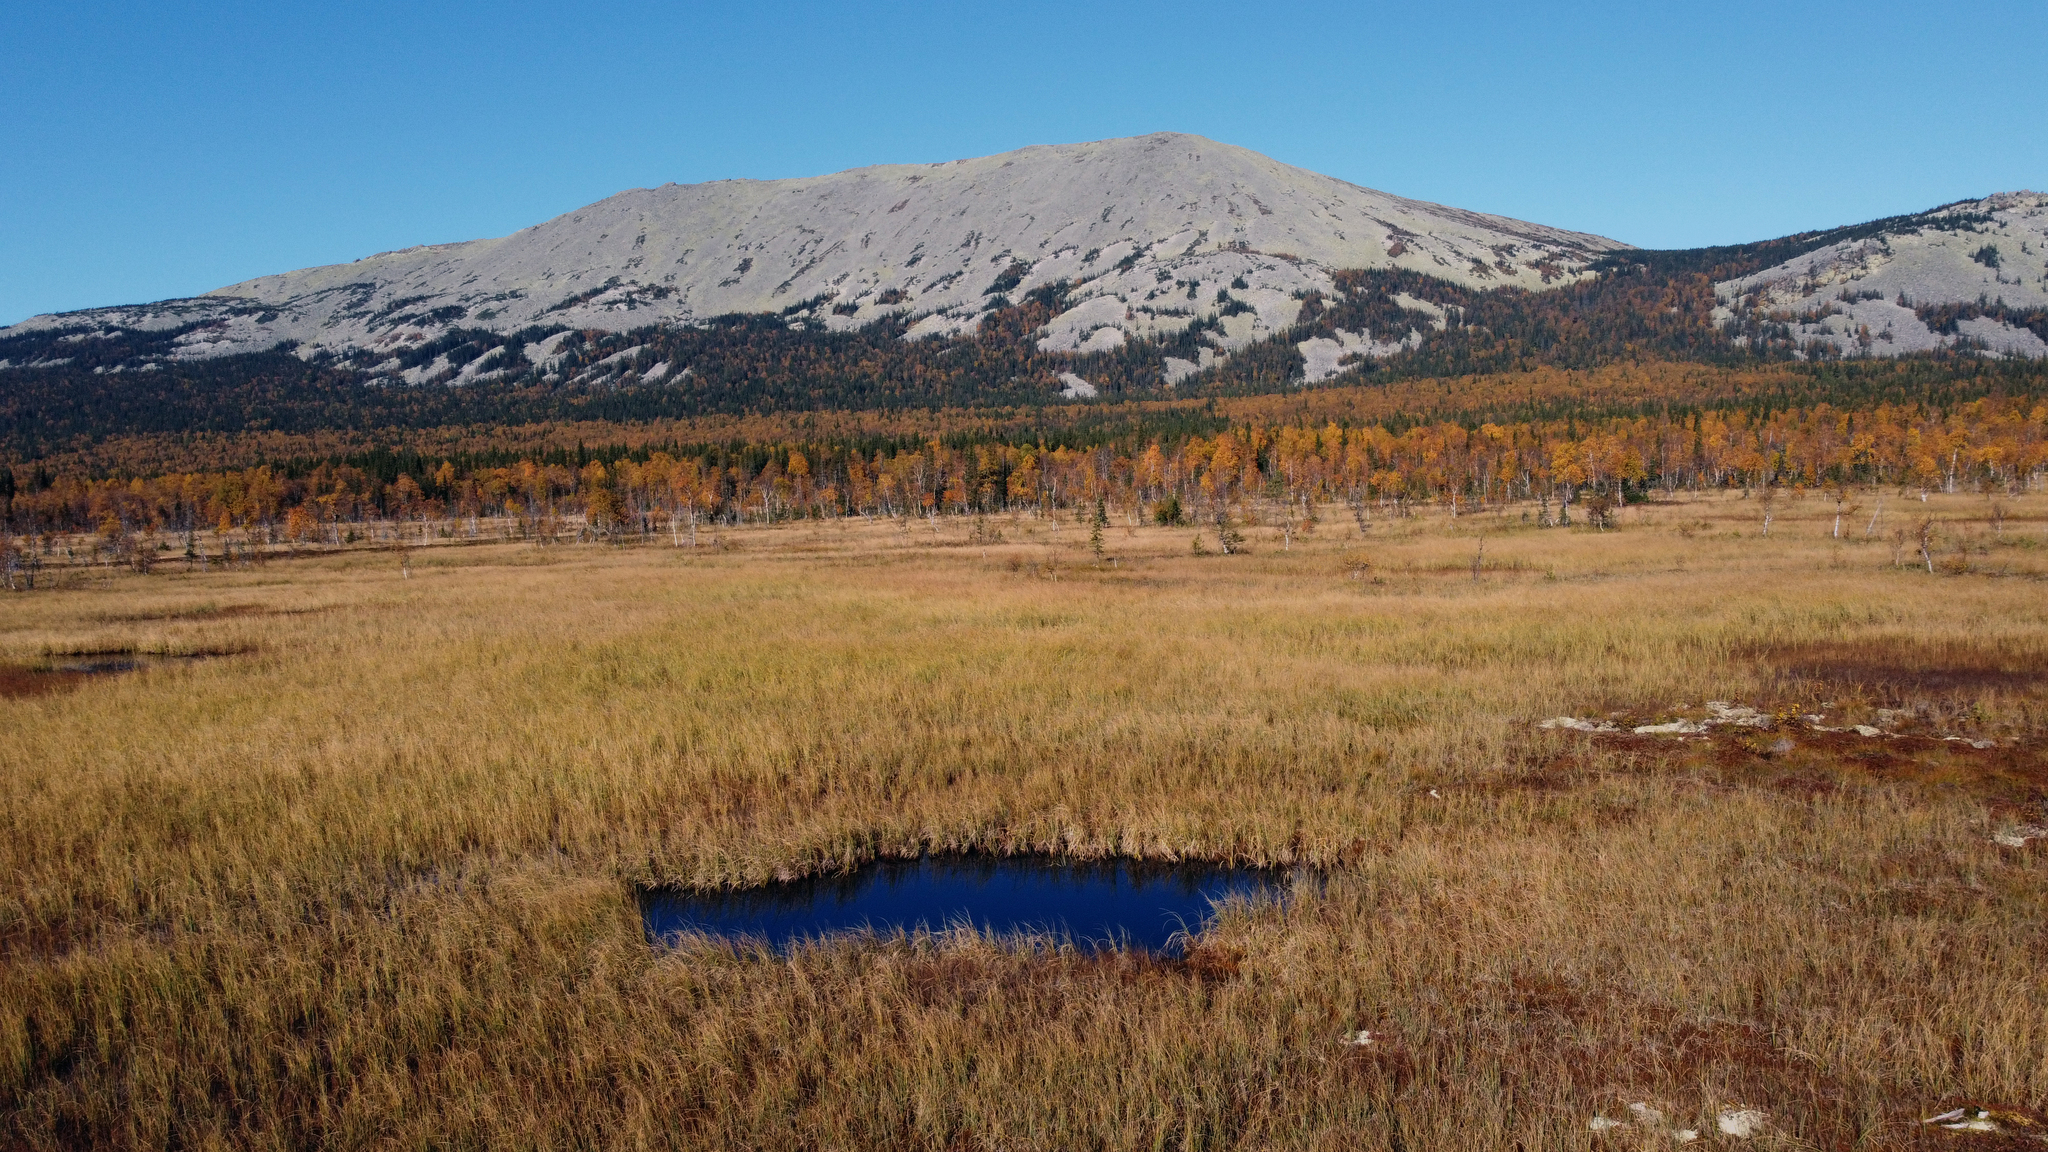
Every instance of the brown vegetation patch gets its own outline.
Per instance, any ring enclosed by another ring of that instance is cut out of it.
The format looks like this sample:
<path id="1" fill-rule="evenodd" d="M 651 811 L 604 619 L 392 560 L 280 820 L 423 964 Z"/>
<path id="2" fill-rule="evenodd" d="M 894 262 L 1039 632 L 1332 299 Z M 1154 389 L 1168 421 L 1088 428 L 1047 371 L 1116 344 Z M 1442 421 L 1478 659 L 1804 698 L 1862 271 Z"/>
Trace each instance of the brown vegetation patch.
<path id="1" fill-rule="evenodd" d="M 207 622 L 230 619 L 304 616 L 325 612 L 326 608 L 277 608 L 247 604 L 219 606 L 210 603 L 191 607 L 161 609 L 110 615 L 102 618 L 106 623 Z"/>
<path id="2" fill-rule="evenodd" d="M 1799 699 L 1845 696 L 1896 707 L 1979 696 L 1988 693 L 2027 694 L 2048 684 L 2048 653 L 1995 650 L 1952 640 L 1904 641 L 1886 638 L 1858 640 L 1834 640 L 1759 647 L 1748 653 L 1773 667 L 1788 697 Z"/>
<path id="3" fill-rule="evenodd" d="M 1949 1109 L 1954 1103 L 1924 1096 L 1914 1083 L 1845 1079 L 1820 1058 L 1784 1043 L 1771 1022 L 1691 1017 L 1669 1006 L 1647 1003 L 1627 993 L 1547 974 L 1519 974 L 1487 993 L 1492 1002 L 1472 1025 L 1477 1032 L 1505 1026 L 1509 1077 L 1536 1086 L 1564 1077 L 1586 1086 L 1584 1114 L 1572 1117 L 1569 1126 L 1582 1128 L 1596 1114 L 1622 1119 L 1627 1125 L 1594 1142 L 1599 1146 L 1641 1147 L 1652 1134 L 1668 1145 L 1672 1132 L 1688 1128 L 1714 1140 L 1716 1114 L 1725 1109 L 1762 1106 L 1775 1133 L 1796 1134 L 1804 1147 L 1910 1149 L 1955 1147 L 1956 1134 L 1920 1124 L 1923 1118 Z M 1971 1149 L 2040 1148 L 2038 1138 L 2009 1131 L 1971 1134 Z M 1643 1103 L 1663 1115 L 1663 1133 L 1645 1130 L 1629 1106 Z M 1407 1048 L 1397 1043 L 1387 1047 L 1407 1063 Z M 1416 1049 L 1416 1061 L 1428 1063 L 1428 1043 Z M 1492 1015 L 1505 1009 L 1507 1024 Z M 1873 1114 L 1882 1118 L 1873 1132 Z"/>
<path id="4" fill-rule="evenodd" d="M 1566 792 L 1612 772 L 1680 772 L 1722 786 L 1760 787 L 1809 800 L 1849 788 L 1891 784 L 1972 794 L 1989 803 L 1994 812 L 2026 813 L 2048 800 L 2048 746 L 2039 740 L 2003 741 L 1982 749 L 1965 742 L 1924 735 L 1862 736 L 1852 732 L 1820 732 L 1800 724 L 1782 724 L 1770 729 L 1719 728 L 1705 738 L 1638 735 L 1628 732 L 1586 734 L 1521 772 L 1497 777 L 1475 786 L 1483 792 Z"/>
<path id="5" fill-rule="evenodd" d="M 1855 734 L 1794 729 L 1711 741 L 1713 764 L 1730 780 L 1752 780 L 1783 791 L 1816 794 L 1849 786 L 1900 784 L 1972 794 L 1988 801 L 2024 805 L 2048 797 L 2048 754 L 2038 742 L 1998 744 L 1990 748 L 1976 748 L 1967 743 L 1922 736 L 1865 737 Z"/>
<path id="6" fill-rule="evenodd" d="M 45 696 L 73 690 L 93 675 L 87 672 L 0 664 L 0 699 Z"/>
<path id="7" fill-rule="evenodd" d="M 115 649 L 82 651 L 53 655 L 48 666 L 0 665 L 0 699 L 44 696 L 74 691 L 90 680 L 159 667 L 253 653 L 253 648 L 241 647 L 200 650 L 173 654 L 139 653 L 132 649 Z"/>

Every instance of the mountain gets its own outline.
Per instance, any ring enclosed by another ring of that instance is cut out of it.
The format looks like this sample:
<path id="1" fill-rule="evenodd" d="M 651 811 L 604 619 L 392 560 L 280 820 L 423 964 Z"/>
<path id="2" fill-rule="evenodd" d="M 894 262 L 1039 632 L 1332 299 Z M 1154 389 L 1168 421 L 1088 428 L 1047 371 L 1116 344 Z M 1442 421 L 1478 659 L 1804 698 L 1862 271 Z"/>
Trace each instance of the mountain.
<path id="1" fill-rule="evenodd" d="M 661 323 L 691 324 L 738 312 L 775 314 L 792 324 L 838 332 L 896 314 L 912 320 L 909 338 L 971 333 L 989 312 L 1038 288 L 1065 281 L 1064 309 L 1033 335 L 1041 351 L 1097 351 L 1186 329 L 1198 318 L 1217 322 L 1206 343 L 1225 351 L 1290 328 L 1307 293 L 1333 294 L 1335 270 L 1398 267 L 1472 287 L 1540 287 L 1581 277 L 1596 257 L 1627 247 L 1611 240 L 1387 195 L 1195 136 L 1164 133 L 1085 144 L 1034 147 L 979 159 L 863 168 L 821 177 L 768 181 L 736 180 L 632 190 L 503 238 L 409 248 L 337 265 L 261 277 L 193 299 L 38 317 L 0 332 L 0 338 L 61 330 L 81 335 L 179 330 L 170 358 L 214 357 L 296 341 L 300 355 L 351 354 L 368 369 L 418 382 L 447 368 L 363 355 L 431 342 L 452 329 L 509 333 L 534 326 L 621 331 Z"/>
<path id="2" fill-rule="evenodd" d="M 1749 341 L 1770 327 L 1809 353 L 1817 345 L 1845 355 L 1893 355 L 1958 347 L 2033 358 L 2048 353 L 2048 195 L 2019 191 L 1958 203 L 1849 230 L 1836 240 L 1765 269 L 1717 283 L 1715 319 L 1739 341 Z"/>
<path id="3" fill-rule="evenodd" d="M 1039 405 L 1065 400 L 1266 393 L 1333 382 L 1371 384 L 1662 361 L 1733 367 L 1902 357 L 1907 398 L 2004 358 L 2020 376 L 2047 379 L 2048 195 L 2009 193 L 1847 227 L 1715 248 L 1663 251 L 1379 193 L 1194 136 L 1159 134 L 937 164 L 880 166 L 807 179 L 720 182 L 629 191 L 504 238 L 423 247 L 249 281 L 190 299 L 38 317 L 0 330 L 0 455 L 21 459 L 106 437 L 614 422 L 794 411 Z"/>

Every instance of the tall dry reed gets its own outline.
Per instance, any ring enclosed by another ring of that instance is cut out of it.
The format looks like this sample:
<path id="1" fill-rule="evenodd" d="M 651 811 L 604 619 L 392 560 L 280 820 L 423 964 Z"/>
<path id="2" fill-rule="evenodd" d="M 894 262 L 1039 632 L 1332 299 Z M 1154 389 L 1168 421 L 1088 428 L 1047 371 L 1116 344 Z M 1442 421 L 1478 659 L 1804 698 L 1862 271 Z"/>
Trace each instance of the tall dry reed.
<path id="1" fill-rule="evenodd" d="M 1780 1141 L 1823 1147 L 1934 1146 L 1914 1118 L 1963 1100 L 2040 1110 L 2048 1094 L 2048 851 L 1993 843 L 2000 824 L 2042 819 L 2048 620 L 2041 514 L 2017 500 L 1995 534 L 1960 496 L 1927 505 L 1959 552 L 1936 574 L 1897 564 L 1882 532 L 1835 540 L 1819 501 L 1780 503 L 1768 538 L 1748 501 L 1717 499 L 1627 509 L 1615 532 L 1532 528 L 1522 511 L 1375 521 L 1362 539 L 1343 512 L 1292 543 L 1254 526 L 1250 556 L 1193 556 L 1189 529 L 1110 530 L 1103 565 L 1071 522 L 810 523 L 725 534 L 731 549 L 474 547 L 414 554 L 351 553 L 245 571 L 142 577 L 0 601 L 0 657 L 28 668 L 73 651 L 241 652 L 0 702 L 0 1099 L 7 1142 L 30 1146 L 1571 1147 L 1598 1141 L 1586 1122 L 1643 1101 L 1708 1132 L 1724 1105 L 1768 1110 Z M 697 942 L 669 952 L 646 944 L 631 893 L 638 883 L 749 884 L 897 855 L 969 849 L 1310 864 L 1321 872 L 1283 904 L 1231 908 L 1186 962 L 1078 955 L 953 935 L 841 940 L 782 959 Z M 1649 722 L 1711 699 L 1785 711 L 1788 748 L 1736 732 L 1688 742 L 1537 730 L 1558 714 Z M 1867 744 L 1788 717 L 1812 707 L 1834 726 L 1886 717 L 1915 735 Z"/>

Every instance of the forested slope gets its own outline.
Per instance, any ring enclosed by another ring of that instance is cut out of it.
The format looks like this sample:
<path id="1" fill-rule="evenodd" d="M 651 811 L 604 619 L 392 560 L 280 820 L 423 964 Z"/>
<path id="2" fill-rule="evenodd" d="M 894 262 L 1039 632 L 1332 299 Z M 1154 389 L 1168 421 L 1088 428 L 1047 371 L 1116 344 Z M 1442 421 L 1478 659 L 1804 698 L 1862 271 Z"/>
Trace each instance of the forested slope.
<path id="1" fill-rule="evenodd" d="M 905 310 L 852 330 L 832 330 L 779 315 L 733 315 L 690 326 L 664 324 L 620 333 L 539 325 L 508 334 L 465 328 L 385 354 L 386 372 L 374 376 L 359 359 L 297 356 L 291 348 L 190 360 L 171 355 L 201 323 L 80 341 L 58 332 L 23 331 L 0 340 L 0 454 L 21 463 L 122 437 L 344 432 L 399 442 L 408 430 L 464 428 L 487 439 L 491 428 L 643 423 L 804 412 L 1064 408 L 1067 381 L 1086 380 L 1100 403 L 1271 394 L 1501 375 L 1498 387 L 1460 389 L 1456 403 L 1428 404 L 1424 395 L 1402 391 L 1404 411 L 1374 413 L 1373 420 L 1522 420 L 1613 413 L 1612 401 L 1523 395 L 1513 375 L 1541 368 L 1587 371 L 1618 364 L 1685 362 L 1738 373 L 1775 365 L 1784 403 L 1847 406 L 2041 393 L 2041 363 L 2009 358 L 1988 375 L 1982 350 L 1945 348 L 1889 362 L 1842 354 L 1830 344 L 1799 344 L 1789 323 L 1717 321 L 1716 285 L 1901 227 L 1893 220 L 1753 244 L 1674 252 L 1626 251 L 1600 261 L 1593 276 L 1542 291 L 1516 287 L 1482 290 L 1399 268 L 1337 272 L 1332 292 L 1303 292 L 1290 327 L 1219 355 L 1220 334 L 1249 308 L 1225 284 L 1207 301 L 1213 314 L 1175 332 L 1095 352 L 1045 350 L 1038 336 L 1073 305 L 1064 281 L 1043 285 L 989 311 L 971 333 L 906 339 L 916 319 Z M 1635 403 L 1714 407 L 1755 401 L 1693 376 L 1669 376 Z M 1921 305 L 1929 325 L 1953 327 L 1990 306 Z M 1356 348 L 1373 343 L 1371 354 L 1348 352 L 1311 381 L 1304 350 Z M 2048 313 L 2005 308 L 2000 315 L 2048 336 Z M 437 370 L 412 386 L 391 383 L 389 360 L 409 371 Z M 148 371 L 122 367 L 157 356 Z"/>

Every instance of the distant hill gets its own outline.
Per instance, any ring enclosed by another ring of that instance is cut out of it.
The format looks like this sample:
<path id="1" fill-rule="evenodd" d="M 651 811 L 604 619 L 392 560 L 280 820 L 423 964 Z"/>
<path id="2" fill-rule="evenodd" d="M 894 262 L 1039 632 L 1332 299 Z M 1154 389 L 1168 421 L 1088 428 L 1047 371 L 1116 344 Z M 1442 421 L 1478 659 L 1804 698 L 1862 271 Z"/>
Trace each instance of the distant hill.
<path id="1" fill-rule="evenodd" d="M 241 433 L 660 419 L 804 410 L 1041 405 L 1163 396 L 1250 394 L 1324 385 L 1664 360 L 1733 366 L 1916 357 L 1935 378 L 1982 359 L 2048 357 L 2048 195 L 2015 192 L 1847 227 L 1719 248 L 1663 251 L 1379 193 L 1194 136 L 1159 134 L 937 164 L 872 167 L 809 179 L 725 182 L 630 191 L 504 238 L 428 246 L 249 281 L 198 298 L 43 316 L 0 330 L 0 455 L 26 460 L 55 447 L 130 433 Z"/>
<path id="2" fill-rule="evenodd" d="M 2048 194 L 2017 192 L 1952 204 L 1923 213 L 1869 224 L 1774 266 L 1715 285 L 1722 304 L 1714 315 L 1742 342 L 1776 336 L 1810 352 L 1824 347 L 1840 354 L 1895 355 L 1945 348 L 1973 348 L 2001 355 L 2048 357 Z"/>
<path id="3" fill-rule="evenodd" d="M 730 314 L 773 314 L 790 323 L 843 332 L 885 317 L 910 317 L 909 337 L 971 333 L 985 314 L 1039 287 L 1065 281 L 1067 306 L 1034 337 L 1044 350 L 1108 350 L 1130 339 L 1180 332 L 1199 319 L 1220 320 L 1210 343 L 1226 349 L 1290 327 L 1303 292 L 1330 291 L 1340 268 L 1405 268 L 1466 285 L 1537 287 L 1574 278 L 1598 255 L 1624 247 L 1611 240 L 1387 195 L 1196 136 L 1163 133 L 1087 144 L 1033 147 L 990 157 L 935 164 L 877 166 L 806 179 L 718 182 L 631 190 L 503 238 L 419 247 L 240 283 L 195 299 L 34 318 L 1 333 L 184 329 L 171 354 L 189 358 L 253 351 L 294 339 L 303 355 L 401 349 L 462 328 L 506 334 L 533 326 L 620 331 L 661 322 L 688 324 Z M 407 365 L 387 357 L 363 366 L 419 383 L 448 365 Z"/>

